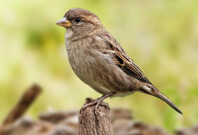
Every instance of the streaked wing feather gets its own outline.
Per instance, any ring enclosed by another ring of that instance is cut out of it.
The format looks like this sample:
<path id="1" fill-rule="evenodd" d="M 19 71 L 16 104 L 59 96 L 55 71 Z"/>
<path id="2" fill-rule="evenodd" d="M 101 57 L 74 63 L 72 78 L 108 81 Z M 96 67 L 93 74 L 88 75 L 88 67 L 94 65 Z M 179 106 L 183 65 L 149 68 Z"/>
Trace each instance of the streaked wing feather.
<path id="1" fill-rule="evenodd" d="M 129 63 L 127 61 L 123 67 L 121 67 L 125 72 L 126 73 L 130 75 L 134 76 L 138 79 L 144 82 L 150 83 L 150 82 L 144 75 L 137 65 L 132 61 Z"/>
<path id="2" fill-rule="evenodd" d="M 107 45 L 108 47 L 109 45 L 108 50 L 109 48 L 111 52 L 114 60 L 115 60 L 115 62 L 125 73 L 134 77 L 143 82 L 146 82 L 151 84 L 149 80 L 145 77 L 143 73 L 139 68 L 133 61 L 125 52 L 122 48 L 117 41 L 116 41 L 112 43 L 111 43 L 108 41 L 106 41 Z M 117 44 L 112 44 L 115 43 Z"/>

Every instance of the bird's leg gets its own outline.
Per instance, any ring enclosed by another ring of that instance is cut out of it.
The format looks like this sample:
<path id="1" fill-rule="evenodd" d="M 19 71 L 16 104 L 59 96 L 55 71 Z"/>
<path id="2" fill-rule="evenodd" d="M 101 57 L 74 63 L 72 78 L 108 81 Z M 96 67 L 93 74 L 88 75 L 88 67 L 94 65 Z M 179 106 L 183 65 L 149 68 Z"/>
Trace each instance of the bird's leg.
<path id="1" fill-rule="evenodd" d="M 91 100 L 92 101 L 82 107 L 81 110 L 86 109 L 88 107 L 92 106 L 96 104 L 96 106 L 94 110 L 96 112 L 99 106 L 103 101 L 105 99 L 113 95 L 114 94 L 116 93 L 114 92 L 110 92 L 112 93 L 109 93 L 105 95 L 101 96 L 103 97 L 98 98 L 95 100 Z M 88 99 L 89 101 L 90 99 L 91 98 Z"/>
<path id="2" fill-rule="evenodd" d="M 110 92 L 112 93 L 109 93 L 105 95 L 104 95 L 96 100 L 97 102 L 95 109 L 95 113 L 96 112 L 99 106 L 103 101 L 105 99 L 113 95 L 114 94 L 116 93 L 114 92 Z"/>

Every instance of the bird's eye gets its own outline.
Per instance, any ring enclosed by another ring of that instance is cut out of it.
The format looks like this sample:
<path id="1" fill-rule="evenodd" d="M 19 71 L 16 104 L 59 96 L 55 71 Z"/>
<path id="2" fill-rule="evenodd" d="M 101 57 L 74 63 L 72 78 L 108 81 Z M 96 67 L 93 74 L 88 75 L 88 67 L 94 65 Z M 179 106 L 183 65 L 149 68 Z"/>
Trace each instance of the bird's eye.
<path id="1" fill-rule="evenodd" d="M 79 23 L 81 20 L 81 18 L 77 17 L 76 19 L 75 17 L 75 22 Z"/>

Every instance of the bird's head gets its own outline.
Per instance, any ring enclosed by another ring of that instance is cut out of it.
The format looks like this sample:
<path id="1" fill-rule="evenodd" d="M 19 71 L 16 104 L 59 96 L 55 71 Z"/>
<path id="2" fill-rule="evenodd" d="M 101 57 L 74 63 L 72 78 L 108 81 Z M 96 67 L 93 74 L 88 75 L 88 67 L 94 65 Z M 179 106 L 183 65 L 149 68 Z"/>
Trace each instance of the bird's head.
<path id="1" fill-rule="evenodd" d="M 89 33 L 101 26 L 102 26 L 100 19 L 94 14 L 87 10 L 78 8 L 73 8 L 66 12 L 66 13 L 63 18 L 56 23 L 57 25 L 65 27 L 67 30 L 71 30 L 72 32 L 76 34 L 80 34 L 82 37 L 82 34 L 85 35 L 88 33 Z"/>

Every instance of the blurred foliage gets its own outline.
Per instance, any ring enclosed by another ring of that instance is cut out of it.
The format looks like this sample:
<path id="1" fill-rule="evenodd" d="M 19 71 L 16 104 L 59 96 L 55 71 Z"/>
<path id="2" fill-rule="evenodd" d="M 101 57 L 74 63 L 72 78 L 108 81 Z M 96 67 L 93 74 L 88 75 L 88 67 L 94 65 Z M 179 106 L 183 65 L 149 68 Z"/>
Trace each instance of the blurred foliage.
<path id="1" fill-rule="evenodd" d="M 131 108 L 134 112 L 135 117 L 141 120 L 154 125 L 159 125 L 171 130 L 185 126 L 190 126 L 198 122 L 198 50 L 198 0 L 192 0 L 188 1 L 184 0 L 108 0 L 60 0 L 56 1 L 48 0 L 36 0 L 32 1 L 28 0 L 9 0 L 5 1 L 0 1 L 0 82 L 0 120 L 1 122 L 16 102 L 25 89 L 34 83 L 40 84 L 44 91 L 42 94 L 29 110 L 27 114 L 36 117 L 37 113 L 47 110 L 79 109 L 82 105 L 86 97 L 91 97 L 98 98 L 100 95 L 78 79 L 74 74 L 69 65 L 65 47 L 64 35 L 65 29 L 54 24 L 61 18 L 68 9 L 75 7 L 79 7 L 87 9 L 93 12 L 99 16 L 107 30 L 116 38 L 126 51 L 135 61 L 144 72 L 149 79 L 166 95 L 175 102 L 185 115 L 180 115 L 163 102 L 155 98 L 139 93 L 122 98 L 115 98 L 105 100 L 113 107 L 118 107 Z"/>

